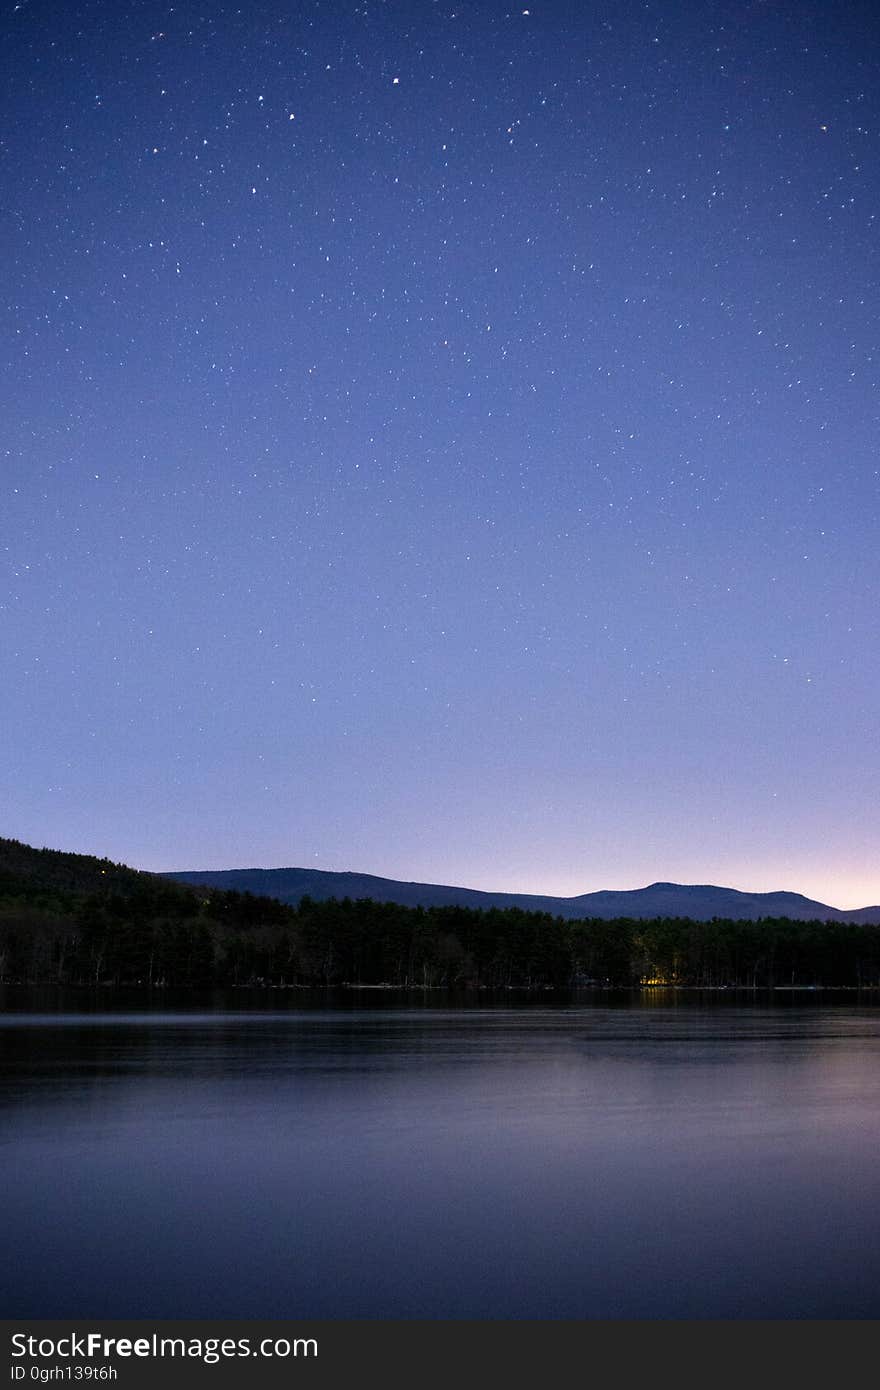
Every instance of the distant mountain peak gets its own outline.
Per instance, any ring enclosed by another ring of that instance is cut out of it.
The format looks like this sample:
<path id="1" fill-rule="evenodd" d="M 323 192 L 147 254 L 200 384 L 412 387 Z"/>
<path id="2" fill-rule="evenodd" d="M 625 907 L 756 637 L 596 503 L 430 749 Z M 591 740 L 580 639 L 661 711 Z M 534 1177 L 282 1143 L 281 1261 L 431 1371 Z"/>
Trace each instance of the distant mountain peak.
<path id="1" fill-rule="evenodd" d="M 247 869 L 212 871 L 178 871 L 164 875 L 177 881 L 274 897 L 294 905 L 306 896 L 319 900 L 331 898 L 367 898 L 409 906 L 457 906 L 477 908 L 518 908 L 568 918 L 629 918 L 679 917 L 705 921 L 717 918 L 748 920 L 783 916 L 798 920 L 823 920 L 880 923 L 880 906 L 845 912 L 792 892 L 753 893 L 709 884 L 684 884 L 661 880 L 635 890 L 602 890 L 566 898 L 547 895 L 490 892 L 457 886 L 393 880 L 354 871 L 336 872 L 296 867 L 269 869 Z"/>

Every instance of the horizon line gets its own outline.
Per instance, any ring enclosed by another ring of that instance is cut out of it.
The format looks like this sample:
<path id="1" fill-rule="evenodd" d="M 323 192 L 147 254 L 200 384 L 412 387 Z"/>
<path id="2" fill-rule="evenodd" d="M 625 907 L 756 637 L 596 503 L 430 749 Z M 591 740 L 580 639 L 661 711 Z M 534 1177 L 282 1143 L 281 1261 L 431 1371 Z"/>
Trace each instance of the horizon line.
<path id="1" fill-rule="evenodd" d="M 527 889 L 476 888 L 464 883 L 440 882 L 426 879 L 398 878 L 361 869 L 326 869 L 300 864 L 284 864 L 273 866 L 252 865 L 215 869 L 147 870 L 162 876 L 184 873 L 192 874 L 261 872 L 272 873 L 290 870 L 336 875 L 347 874 L 426 888 L 448 888 L 494 896 L 500 895 L 522 897 L 545 898 L 562 902 L 571 902 L 583 898 L 607 893 L 624 894 L 646 891 L 658 887 L 683 888 L 705 888 L 736 893 L 750 897 L 794 896 L 840 912 L 859 911 L 880 907 L 880 902 L 843 907 L 810 896 L 797 889 L 781 888 L 765 890 L 737 888 L 726 884 L 658 879 L 639 887 L 587 889 L 581 892 L 565 894 Z"/>

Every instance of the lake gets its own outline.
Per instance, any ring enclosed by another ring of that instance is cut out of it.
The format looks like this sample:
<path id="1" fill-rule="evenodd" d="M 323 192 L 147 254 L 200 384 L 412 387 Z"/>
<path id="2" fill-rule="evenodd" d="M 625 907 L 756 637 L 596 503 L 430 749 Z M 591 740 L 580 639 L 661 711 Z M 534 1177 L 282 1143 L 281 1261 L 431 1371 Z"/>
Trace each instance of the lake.
<path id="1" fill-rule="evenodd" d="M 0 1017 L 0 1162 L 4 1176 L 4 1249 L 0 1305 L 4 1317 L 618 1319 L 622 1318 L 880 1318 L 880 1008 L 851 996 L 773 995 L 748 998 L 660 993 L 463 1005 L 406 1002 L 381 992 L 316 1003 L 279 992 L 261 1009 L 219 999 L 144 1005 L 110 996 L 82 1003 L 9 990 Z"/>

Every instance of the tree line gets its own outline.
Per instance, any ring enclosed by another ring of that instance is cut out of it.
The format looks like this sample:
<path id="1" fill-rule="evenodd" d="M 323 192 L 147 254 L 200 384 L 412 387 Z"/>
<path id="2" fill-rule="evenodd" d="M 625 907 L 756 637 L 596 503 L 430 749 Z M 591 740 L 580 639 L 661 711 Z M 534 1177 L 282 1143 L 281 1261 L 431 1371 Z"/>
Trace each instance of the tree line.
<path id="1" fill-rule="evenodd" d="M 0 872 L 0 980 L 6 983 L 162 987 L 285 987 L 390 986 L 413 989 L 566 989 L 577 987 L 629 988 L 654 985 L 761 988 L 789 985 L 864 988 L 880 986 L 880 926 L 773 918 L 752 921 L 669 919 L 570 920 L 520 909 L 412 908 L 369 900 L 301 901 L 297 907 L 244 893 L 194 889 L 111 865 L 94 871 L 84 892 L 80 881 Z M 103 876 L 112 880 L 106 889 L 92 889 Z"/>

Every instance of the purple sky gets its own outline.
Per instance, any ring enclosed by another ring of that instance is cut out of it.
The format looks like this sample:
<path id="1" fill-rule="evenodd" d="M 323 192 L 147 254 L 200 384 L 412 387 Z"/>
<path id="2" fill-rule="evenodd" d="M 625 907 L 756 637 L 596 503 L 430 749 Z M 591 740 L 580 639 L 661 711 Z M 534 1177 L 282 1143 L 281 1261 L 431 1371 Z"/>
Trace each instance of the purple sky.
<path id="1" fill-rule="evenodd" d="M 873 5 L 486 3 L 180 3 L 25 0 L 4 13 L 2 446 L 0 727 L 7 733 L 5 835 L 157 869 L 299 865 L 508 890 L 567 894 L 667 879 L 803 892 L 842 907 L 880 902 L 878 782 L 880 28 Z"/>

